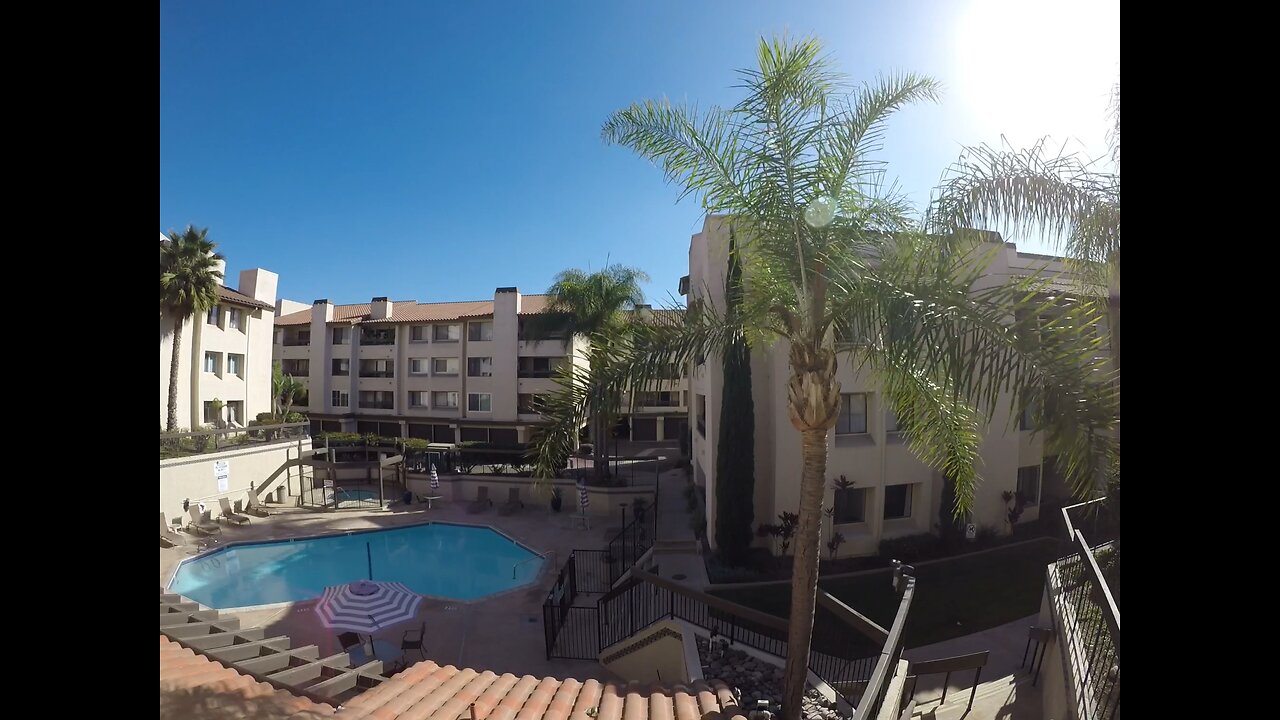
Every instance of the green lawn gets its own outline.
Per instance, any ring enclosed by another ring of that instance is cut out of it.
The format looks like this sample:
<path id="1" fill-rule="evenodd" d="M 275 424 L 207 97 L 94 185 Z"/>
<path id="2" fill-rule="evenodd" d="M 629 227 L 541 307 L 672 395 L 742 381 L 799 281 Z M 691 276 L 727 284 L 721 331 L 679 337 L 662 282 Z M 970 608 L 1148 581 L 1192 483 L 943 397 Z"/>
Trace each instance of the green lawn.
<path id="1" fill-rule="evenodd" d="M 1046 566 L 1058 557 L 1057 541 L 1046 540 L 933 563 L 916 567 L 916 593 L 907 624 L 906 647 L 922 646 L 988 629 L 1039 612 Z M 886 627 L 891 623 L 899 602 L 893 591 L 888 570 L 845 579 L 820 580 L 821 587 L 859 612 Z M 790 585 L 778 584 L 758 588 L 716 591 L 715 595 L 783 617 L 788 616 Z"/>

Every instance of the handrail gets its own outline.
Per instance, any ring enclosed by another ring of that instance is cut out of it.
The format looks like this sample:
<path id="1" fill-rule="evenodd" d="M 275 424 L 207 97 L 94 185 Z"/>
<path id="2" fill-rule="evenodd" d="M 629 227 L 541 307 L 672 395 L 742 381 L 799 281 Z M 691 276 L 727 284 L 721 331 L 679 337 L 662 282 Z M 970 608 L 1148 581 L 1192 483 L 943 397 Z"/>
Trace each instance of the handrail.
<path id="1" fill-rule="evenodd" d="M 954 672 L 966 670 L 975 670 L 975 674 L 966 711 L 971 709 L 977 688 L 980 683 L 981 672 L 987 663 L 990 651 L 981 652 L 926 661 L 919 661 L 912 664 L 908 679 L 913 679 L 911 697 L 913 702 L 919 675 L 944 674 L 943 691 L 939 704 L 945 704 L 950 675 Z"/>
<path id="2" fill-rule="evenodd" d="M 858 703 L 852 720 L 868 720 L 878 713 L 882 692 L 887 688 L 888 682 L 896 670 L 905 629 L 905 624 L 915 591 L 915 578 L 904 574 L 901 579 L 905 582 L 905 587 L 899 607 L 885 644 L 871 676 L 867 683 L 866 690 Z"/>
<path id="3" fill-rule="evenodd" d="M 1078 550 L 1095 585 L 1101 592 L 1103 599 L 1104 616 L 1111 632 L 1117 658 L 1120 654 L 1120 611 L 1115 602 L 1107 582 L 1103 577 L 1092 551 L 1081 532 L 1077 530 L 1075 536 Z"/>
<path id="4" fill-rule="evenodd" d="M 1106 496 L 1096 499 L 1062 507 L 1060 510 L 1064 521 L 1068 537 L 1073 540 L 1076 532 L 1072 522 L 1068 511 L 1083 507 L 1089 505 L 1106 501 Z"/>
<path id="5" fill-rule="evenodd" d="M 535 553 L 535 556 L 517 562 L 513 564 L 512 575 L 512 580 L 516 579 L 516 571 L 519 566 L 532 561 L 540 559 L 546 560 L 548 555 L 550 555 L 552 559 L 552 566 L 554 567 L 555 550 L 548 553 Z"/>
<path id="6" fill-rule="evenodd" d="M 632 569 L 631 573 L 634 580 L 646 582 L 674 593 L 703 603 L 710 607 L 775 630 L 788 631 L 789 623 L 776 616 L 711 595 L 691 589 L 674 581 L 668 580 L 639 569 Z"/>

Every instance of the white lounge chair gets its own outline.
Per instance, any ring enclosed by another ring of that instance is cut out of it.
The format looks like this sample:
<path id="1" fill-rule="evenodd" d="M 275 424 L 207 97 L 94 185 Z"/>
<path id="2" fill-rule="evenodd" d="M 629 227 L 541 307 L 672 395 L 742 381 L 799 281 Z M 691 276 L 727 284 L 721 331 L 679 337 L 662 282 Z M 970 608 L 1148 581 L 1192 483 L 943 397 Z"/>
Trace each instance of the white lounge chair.
<path id="1" fill-rule="evenodd" d="M 219 499 L 220 508 L 222 512 L 219 519 L 225 519 L 238 525 L 249 524 L 251 519 L 246 515 L 235 513 L 228 498 L 223 497 Z"/>
<path id="2" fill-rule="evenodd" d="M 190 521 L 187 526 L 189 531 L 193 531 L 203 535 L 208 535 L 221 532 L 221 527 L 212 519 L 210 511 L 206 511 L 202 514 L 196 504 L 189 507 Z"/>

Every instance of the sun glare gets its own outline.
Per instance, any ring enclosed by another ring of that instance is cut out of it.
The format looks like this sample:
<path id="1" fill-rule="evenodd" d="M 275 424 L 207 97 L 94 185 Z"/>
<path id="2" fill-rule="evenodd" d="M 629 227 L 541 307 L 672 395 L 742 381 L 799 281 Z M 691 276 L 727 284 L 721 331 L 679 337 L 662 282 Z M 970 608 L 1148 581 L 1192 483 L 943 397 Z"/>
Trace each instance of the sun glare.
<path id="1" fill-rule="evenodd" d="M 956 61 L 955 96 L 964 102 L 972 120 L 984 135 L 1006 135 L 1014 144 L 1026 145 L 1042 135 L 1051 135 L 1056 141 L 1080 140 L 1094 156 L 1101 153 L 1107 126 L 1106 112 L 1112 86 L 1119 80 L 1119 0 L 972 0 L 957 26 L 953 41 Z"/>

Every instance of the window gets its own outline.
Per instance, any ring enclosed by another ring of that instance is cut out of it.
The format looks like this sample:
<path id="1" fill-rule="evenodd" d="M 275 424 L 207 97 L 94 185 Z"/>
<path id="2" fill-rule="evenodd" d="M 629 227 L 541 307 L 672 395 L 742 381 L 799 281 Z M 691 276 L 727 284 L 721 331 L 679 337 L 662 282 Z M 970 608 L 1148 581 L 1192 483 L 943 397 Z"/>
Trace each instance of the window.
<path id="1" fill-rule="evenodd" d="M 907 518 L 911 516 L 912 504 L 913 485 L 909 484 L 885 486 L 885 501 L 883 517 L 886 519 Z"/>
<path id="2" fill-rule="evenodd" d="M 350 328 L 342 327 L 336 327 L 332 329 L 332 345 L 346 345 L 350 343 Z"/>
<path id="3" fill-rule="evenodd" d="M 429 368 L 429 363 L 427 358 L 410 358 L 410 374 L 417 375 L 424 375 L 428 374 Z"/>
<path id="4" fill-rule="evenodd" d="M 477 412 L 491 412 L 491 393 L 468 393 L 468 411 Z"/>
<path id="5" fill-rule="evenodd" d="M 431 396 L 431 407 L 439 409 L 457 409 L 459 400 L 459 392 L 449 391 L 434 391 Z"/>
<path id="6" fill-rule="evenodd" d="M 492 376 L 492 358 L 486 357 L 477 357 L 475 358 L 468 358 L 468 377 L 488 377 Z"/>
<path id="7" fill-rule="evenodd" d="M 350 372 L 350 359 L 344 359 L 336 358 L 331 361 L 331 374 L 334 376 L 349 376 Z"/>
<path id="8" fill-rule="evenodd" d="M 493 338 L 493 323 L 490 321 L 482 321 L 468 323 L 468 341 L 491 341 Z"/>
<path id="9" fill-rule="evenodd" d="M 680 392 L 676 391 L 661 391 L 659 392 L 645 392 L 637 394 L 635 406 L 639 407 L 679 407 Z"/>
<path id="10" fill-rule="evenodd" d="M 457 358 L 432 358 L 432 374 L 442 376 L 457 376 L 459 368 L 459 362 Z"/>
<path id="11" fill-rule="evenodd" d="M 220 355 L 215 352 L 206 352 L 204 356 L 204 372 L 217 374 L 219 373 Z"/>
<path id="12" fill-rule="evenodd" d="M 281 369 L 284 374 L 296 377 L 304 377 L 309 375 L 309 359 L 297 359 L 295 360 L 285 360 L 281 361 Z"/>
<path id="13" fill-rule="evenodd" d="M 308 346 L 310 343 L 310 329 L 304 329 L 302 330 L 286 331 L 283 336 L 283 345 L 288 346 Z"/>
<path id="14" fill-rule="evenodd" d="M 460 332 L 461 326 L 458 324 L 449 324 L 445 325 L 434 325 L 433 328 L 432 340 L 436 342 L 457 342 L 460 338 Z"/>
<path id="15" fill-rule="evenodd" d="M 227 328 L 239 330 L 241 327 L 241 310 L 234 308 L 229 308 L 227 311 Z"/>
<path id="16" fill-rule="evenodd" d="M 273 340 L 274 344 L 279 345 L 283 344 L 284 340 L 284 329 L 276 328 L 273 333 Z"/>
<path id="17" fill-rule="evenodd" d="M 361 332 L 361 344 L 369 346 L 379 346 L 394 345 L 396 332 L 394 327 L 362 327 Z"/>
<path id="18" fill-rule="evenodd" d="M 841 394 L 841 406 L 835 429 L 836 435 L 859 434 L 865 434 L 867 430 L 867 395 L 863 393 Z"/>
<path id="19" fill-rule="evenodd" d="M 518 362 L 518 377 L 525 378 L 552 378 L 564 357 L 519 357 Z"/>
<path id="20" fill-rule="evenodd" d="M 899 423 L 894 411 L 891 407 L 886 409 L 886 434 L 898 434 L 900 431 Z"/>
<path id="21" fill-rule="evenodd" d="M 698 394 L 697 397 L 696 423 L 699 433 L 705 437 L 706 433 L 705 425 L 706 413 L 706 396 L 703 394 Z"/>
<path id="22" fill-rule="evenodd" d="M 229 416 L 229 422 L 239 425 L 243 425 L 244 421 L 244 405 L 243 401 L 228 401 L 223 412 Z"/>
<path id="23" fill-rule="evenodd" d="M 361 391 L 359 394 L 359 404 L 361 408 L 386 409 L 394 409 L 394 401 L 393 394 L 388 391 Z"/>
<path id="24" fill-rule="evenodd" d="M 335 390 L 331 394 L 331 405 L 334 407 L 348 407 L 349 403 L 349 394 Z"/>
<path id="25" fill-rule="evenodd" d="M 1019 467 L 1017 477 L 1017 492 L 1021 497 L 1022 505 L 1027 506 L 1034 506 L 1038 504 L 1040 495 L 1041 475 L 1041 469 L 1039 465 Z"/>
<path id="26" fill-rule="evenodd" d="M 206 424 L 212 424 L 218 422 L 220 419 L 217 412 L 215 411 L 213 401 L 203 401 L 203 422 Z"/>
<path id="27" fill-rule="evenodd" d="M 229 374 L 243 377 L 244 354 L 227 354 L 227 371 Z"/>
<path id="28" fill-rule="evenodd" d="M 1033 431 L 1035 427 L 1036 418 L 1038 414 L 1038 404 L 1033 402 L 1029 404 L 1023 411 L 1020 416 L 1019 423 L 1019 429 L 1022 431 Z"/>
<path id="29" fill-rule="evenodd" d="M 868 344 L 867 334 L 857 321 L 851 320 L 838 320 L 832 324 L 835 343 L 838 348 L 848 348 L 864 346 Z"/>
<path id="30" fill-rule="evenodd" d="M 427 342 L 429 338 L 429 326 L 421 325 L 416 326 L 412 326 L 410 330 L 410 341 L 417 343 Z"/>
<path id="31" fill-rule="evenodd" d="M 360 361 L 360 377 L 373 378 L 390 378 L 394 377 L 394 364 L 392 360 L 388 359 L 371 359 Z"/>
<path id="32" fill-rule="evenodd" d="M 834 494 L 834 507 L 833 524 L 859 523 L 865 521 L 865 488 L 847 488 L 836 490 Z"/>
<path id="33" fill-rule="evenodd" d="M 424 408 L 428 407 L 429 399 L 429 393 L 426 391 L 409 391 L 409 406 L 416 408 Z"/>
<path id="34" fill-rule="evenodd" d="M 207 324 L 216 326 L 220 324 L 220 307 L 215 304 L 209 308 L 207 315 Z"/>
<path id="35" fill-rule="evenodd" d="M 522 393 L 518 395 L 518 413 L 523 414 L 536 414 L 540 413 L 541 404 L 545 399 L 545 395 L 541 394 L 534 394 Z"/>

